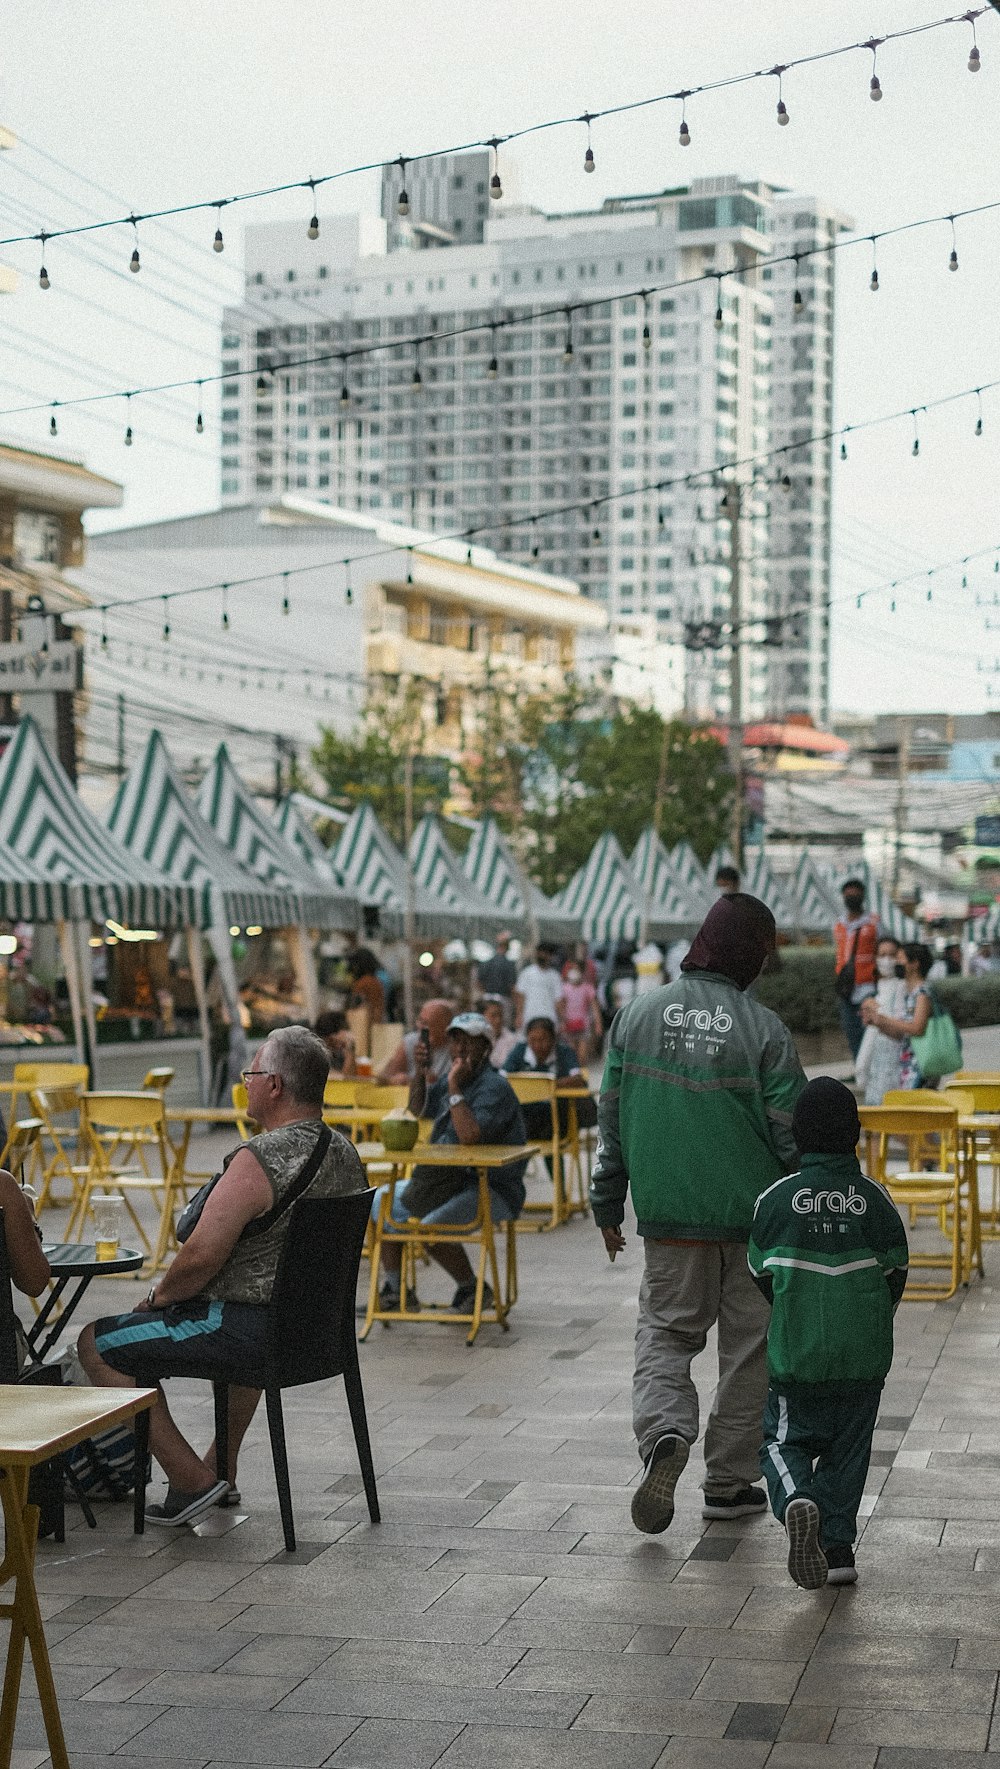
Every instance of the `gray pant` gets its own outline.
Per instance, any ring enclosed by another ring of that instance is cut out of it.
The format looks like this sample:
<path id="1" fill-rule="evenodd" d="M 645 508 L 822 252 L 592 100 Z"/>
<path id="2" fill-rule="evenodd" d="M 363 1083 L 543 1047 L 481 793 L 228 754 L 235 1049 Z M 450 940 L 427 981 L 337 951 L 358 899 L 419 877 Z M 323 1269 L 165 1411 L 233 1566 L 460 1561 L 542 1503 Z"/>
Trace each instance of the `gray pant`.
<path id="1" fill-rule="evenodd" d="M 705 1491 L 726 1498 L 759 1477 L 759 1453 L 767 1389 L 766 1340 L 770 1311 L 749 1273 L 745 1243 L 730 1242 L 681 1246 L 646 1240 L 645 1270 L 640 1290 L 633 1389 L 633 1421 L 640 1455 L 644 1460 L 659 1437 L 671 1432 L 694 1444 L 699 1428 L 698 1395 L 690 1373 L 692 1359 L 704 1348 L 711 1325 L 718 1323 L 719 1380 L 705 1436 Z"/>

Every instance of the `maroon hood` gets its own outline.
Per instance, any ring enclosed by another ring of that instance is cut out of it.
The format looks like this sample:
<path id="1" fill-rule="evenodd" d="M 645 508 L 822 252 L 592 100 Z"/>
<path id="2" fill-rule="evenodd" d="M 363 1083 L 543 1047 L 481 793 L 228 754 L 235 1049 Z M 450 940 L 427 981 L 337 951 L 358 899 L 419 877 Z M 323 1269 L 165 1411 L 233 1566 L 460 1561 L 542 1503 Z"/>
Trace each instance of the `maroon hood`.
<path id="1" fill-rule="evenodd" d="M 709 971 L 727 976 L 743 991 L 756 980 L 767 957 L 776 947 L 776 926 L 773 914 L 762 901 L 746 893 L 734 893 L 719 898 L 712 906 L 680 967 L 685 972 Z"/>

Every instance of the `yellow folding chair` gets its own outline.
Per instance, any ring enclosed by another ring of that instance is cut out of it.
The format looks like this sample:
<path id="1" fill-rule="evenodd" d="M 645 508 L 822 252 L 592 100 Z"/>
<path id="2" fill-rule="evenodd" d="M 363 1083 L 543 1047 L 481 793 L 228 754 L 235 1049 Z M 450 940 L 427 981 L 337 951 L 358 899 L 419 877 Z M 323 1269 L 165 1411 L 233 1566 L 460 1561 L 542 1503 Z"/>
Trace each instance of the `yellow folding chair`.
<path id="1" fill-rule="evenodd" d="M 175 1070 L 171 1067 L 153 1067 L 147 1071 L 142 1083 L 142 1090 L 155 1091 L 163 1096 L 175 1077 Z"/>
<path id="2" fill-rule="evenodd" d="M 865 1150 L 865 1168 L 869 1176 L 886 1186 L 895 1203 L 909 1212 L 911 1227 L 918 1228 L 933 1217 L 946 1246 L 942 1249 L 911 1248 L 910 1269 L 944 1270 L 946 1277 L 921 1283 L 909 1278 L 906 1292 L 912 1300 L 945 1300 L 970 1280 L 973 1263 L 983 1272 L 979 1228 L 975 1156 L 958 1127 L 958 1111 L 931 1094 L 912 1105 L 913 1093 L 908 1092 L 906 1106 L 862 1107 L 859 1113 Z M 906 1166 L 891 1167 L 890 1143 L 902 1140 L 906 1151 Z"/>
<path id="3" fill-rule="evenodd" d="M 955 1103 L 963 1117 L 982 1117 L 984 1121 L 974 1132 L 977 1157 L 991 1169 L 990 1203 L 981 1212 L 983 1238 L 992 1240 L 1000 1238 L 1000 1076 L 984 1075 L 961 1071 L 941 1093 L 941 1097 Z"/>
<path id="4" fill-rule="evenodd" d="M 29 1118 L 13 1122 L 0 1155 L 0 1167 L 11 1173 L 23 1184 L 36 1184 L 40 1192 L 44 1168 L 44 1150 L 42 1144 L 42 1136 L 45 1128 L 41 1119 Z"/>
<path id="5" fill-rule="evenodd" d="M 66 1086 L 75 1086 L 82 1090 L 89 1088 L 90 1080 L 89 1067 L 84 1064 L 54 1061 L 50 1062 L 15 1062 L 13 1073 L 13 1090 L 11 1095 L 10 1114 L 12 1121 L 16 1116 L 16 1105 L 19 1092 L 29 1094 L 32 1089 L 37 1087 L 48 1090 Z"/>
<path id="6" fill-rule="evenodd" d="M 29 1097 L 32 1114 L 43 1123 L 43 1170 L 39 1189 L 38 1208 L 42 1209 L 50 1202 L 57 1204 L 67 1202 L 75 1208 L 88 1167 L 82 1151 L 79 1122 L 80 1086 L 71 1086 L 30 1090 Z M 58 1177 L 69 1180 L 71 1194 L 68 1200 L 52 1198 L 50 1194 L 53 1183 Z"/>
<path id="7" fill-rule="evenodd" d="M 149 1259 L 149 1272 L 156 1272 L 164 1262 L 169 1246 L 176 1245 L 173 1216 L 179 1188 L 174 1153 L 166 1134 L 165 1108 L 162 1098 L 151 1092 L 118 1093 L 84 1092 L 80 1100 L 81 1127 L 90 1155 L 89 1167 L 71 1223 L 82 1234 L 94 1192 L 119 1191 Z M 149 1172 L 143 1163 L 137 1166 L 121 1165 L 115 1153 L 138 1153 L 131 1135 L 136 1131 L 147 1133 L 149 1140 L 142 1146 L 156 1151 L 160 1172 Z M 156 1244 L 150 1240 L 131 1199 L 144 1192 L 159 1213 Z"/>
<path id="8" fill-rule="evenodd" d="M 548 1104 L 550 1117 L 550 1133 L 548 1137 L 529 1137 L 529 1141 L 538 1154 L 551 1163 L 553 1197 L 551 1205 L 526 1201 L 517 1223 L 517 1230 L 541 1232 L 555 1227 L 569 1218 L 566 1204 L 556 1081 L 553 1076 L 525 1073 L 513 1073 L 506 1076 L 521 1105 Z"/>
<path id="9" fill-rule="evenodd" d="M 239 1082 L 232 1085 L 232 1104 L 234 1110 L 238 1115 L 236 1127 L 242 1141 L 248 1141 L 255 1133 L 252 1123 L 248 1115 L 248 1098 L 245 1084 Z"/>

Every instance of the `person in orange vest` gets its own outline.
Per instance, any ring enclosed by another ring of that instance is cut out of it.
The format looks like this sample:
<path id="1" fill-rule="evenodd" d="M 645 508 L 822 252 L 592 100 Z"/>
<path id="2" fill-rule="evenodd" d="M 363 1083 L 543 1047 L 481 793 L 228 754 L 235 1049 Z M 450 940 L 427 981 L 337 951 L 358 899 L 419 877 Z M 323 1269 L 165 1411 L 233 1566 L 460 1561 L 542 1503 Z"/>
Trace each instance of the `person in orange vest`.
<path id="1" fill-rule="evenodd" d="M 844 912 L 834 925 L 835 965 L 835 987 L 841 1026 L 853 1057 L 857 1056 L 864 1032 L 861 1003 L 876 992 L 877 978 L 876 957 L 880 930 L 877 914 L 865 910 L 865 884 L 860 878 L 848 878 L 842 888 Z"/>

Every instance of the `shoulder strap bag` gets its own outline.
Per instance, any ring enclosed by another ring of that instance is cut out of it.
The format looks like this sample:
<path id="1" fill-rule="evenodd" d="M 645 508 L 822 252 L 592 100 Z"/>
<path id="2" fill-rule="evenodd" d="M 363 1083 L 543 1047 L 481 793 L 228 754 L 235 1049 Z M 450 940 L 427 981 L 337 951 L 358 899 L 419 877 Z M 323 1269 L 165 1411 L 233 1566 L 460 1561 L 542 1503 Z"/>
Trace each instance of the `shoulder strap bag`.
<path id="1" fill-rule="evenodd" d="M 267 1232 L 274 1224 L 297 1200 L 312 1182 L 325 1159 L 332 1142 L 332 1131 L 324 1124 L 317 1143 L 288 1189 L 269 1211 L 248 1223 L 242 1232 L 241 1240 L 255 1238 Z M 198 1190 L 179 1216 L 176 1226 L 176 1239 L 182 1244 L 189 1239 L 197 1225 L 209 1196 L 223 1174 L 216 1175 Z"/>

